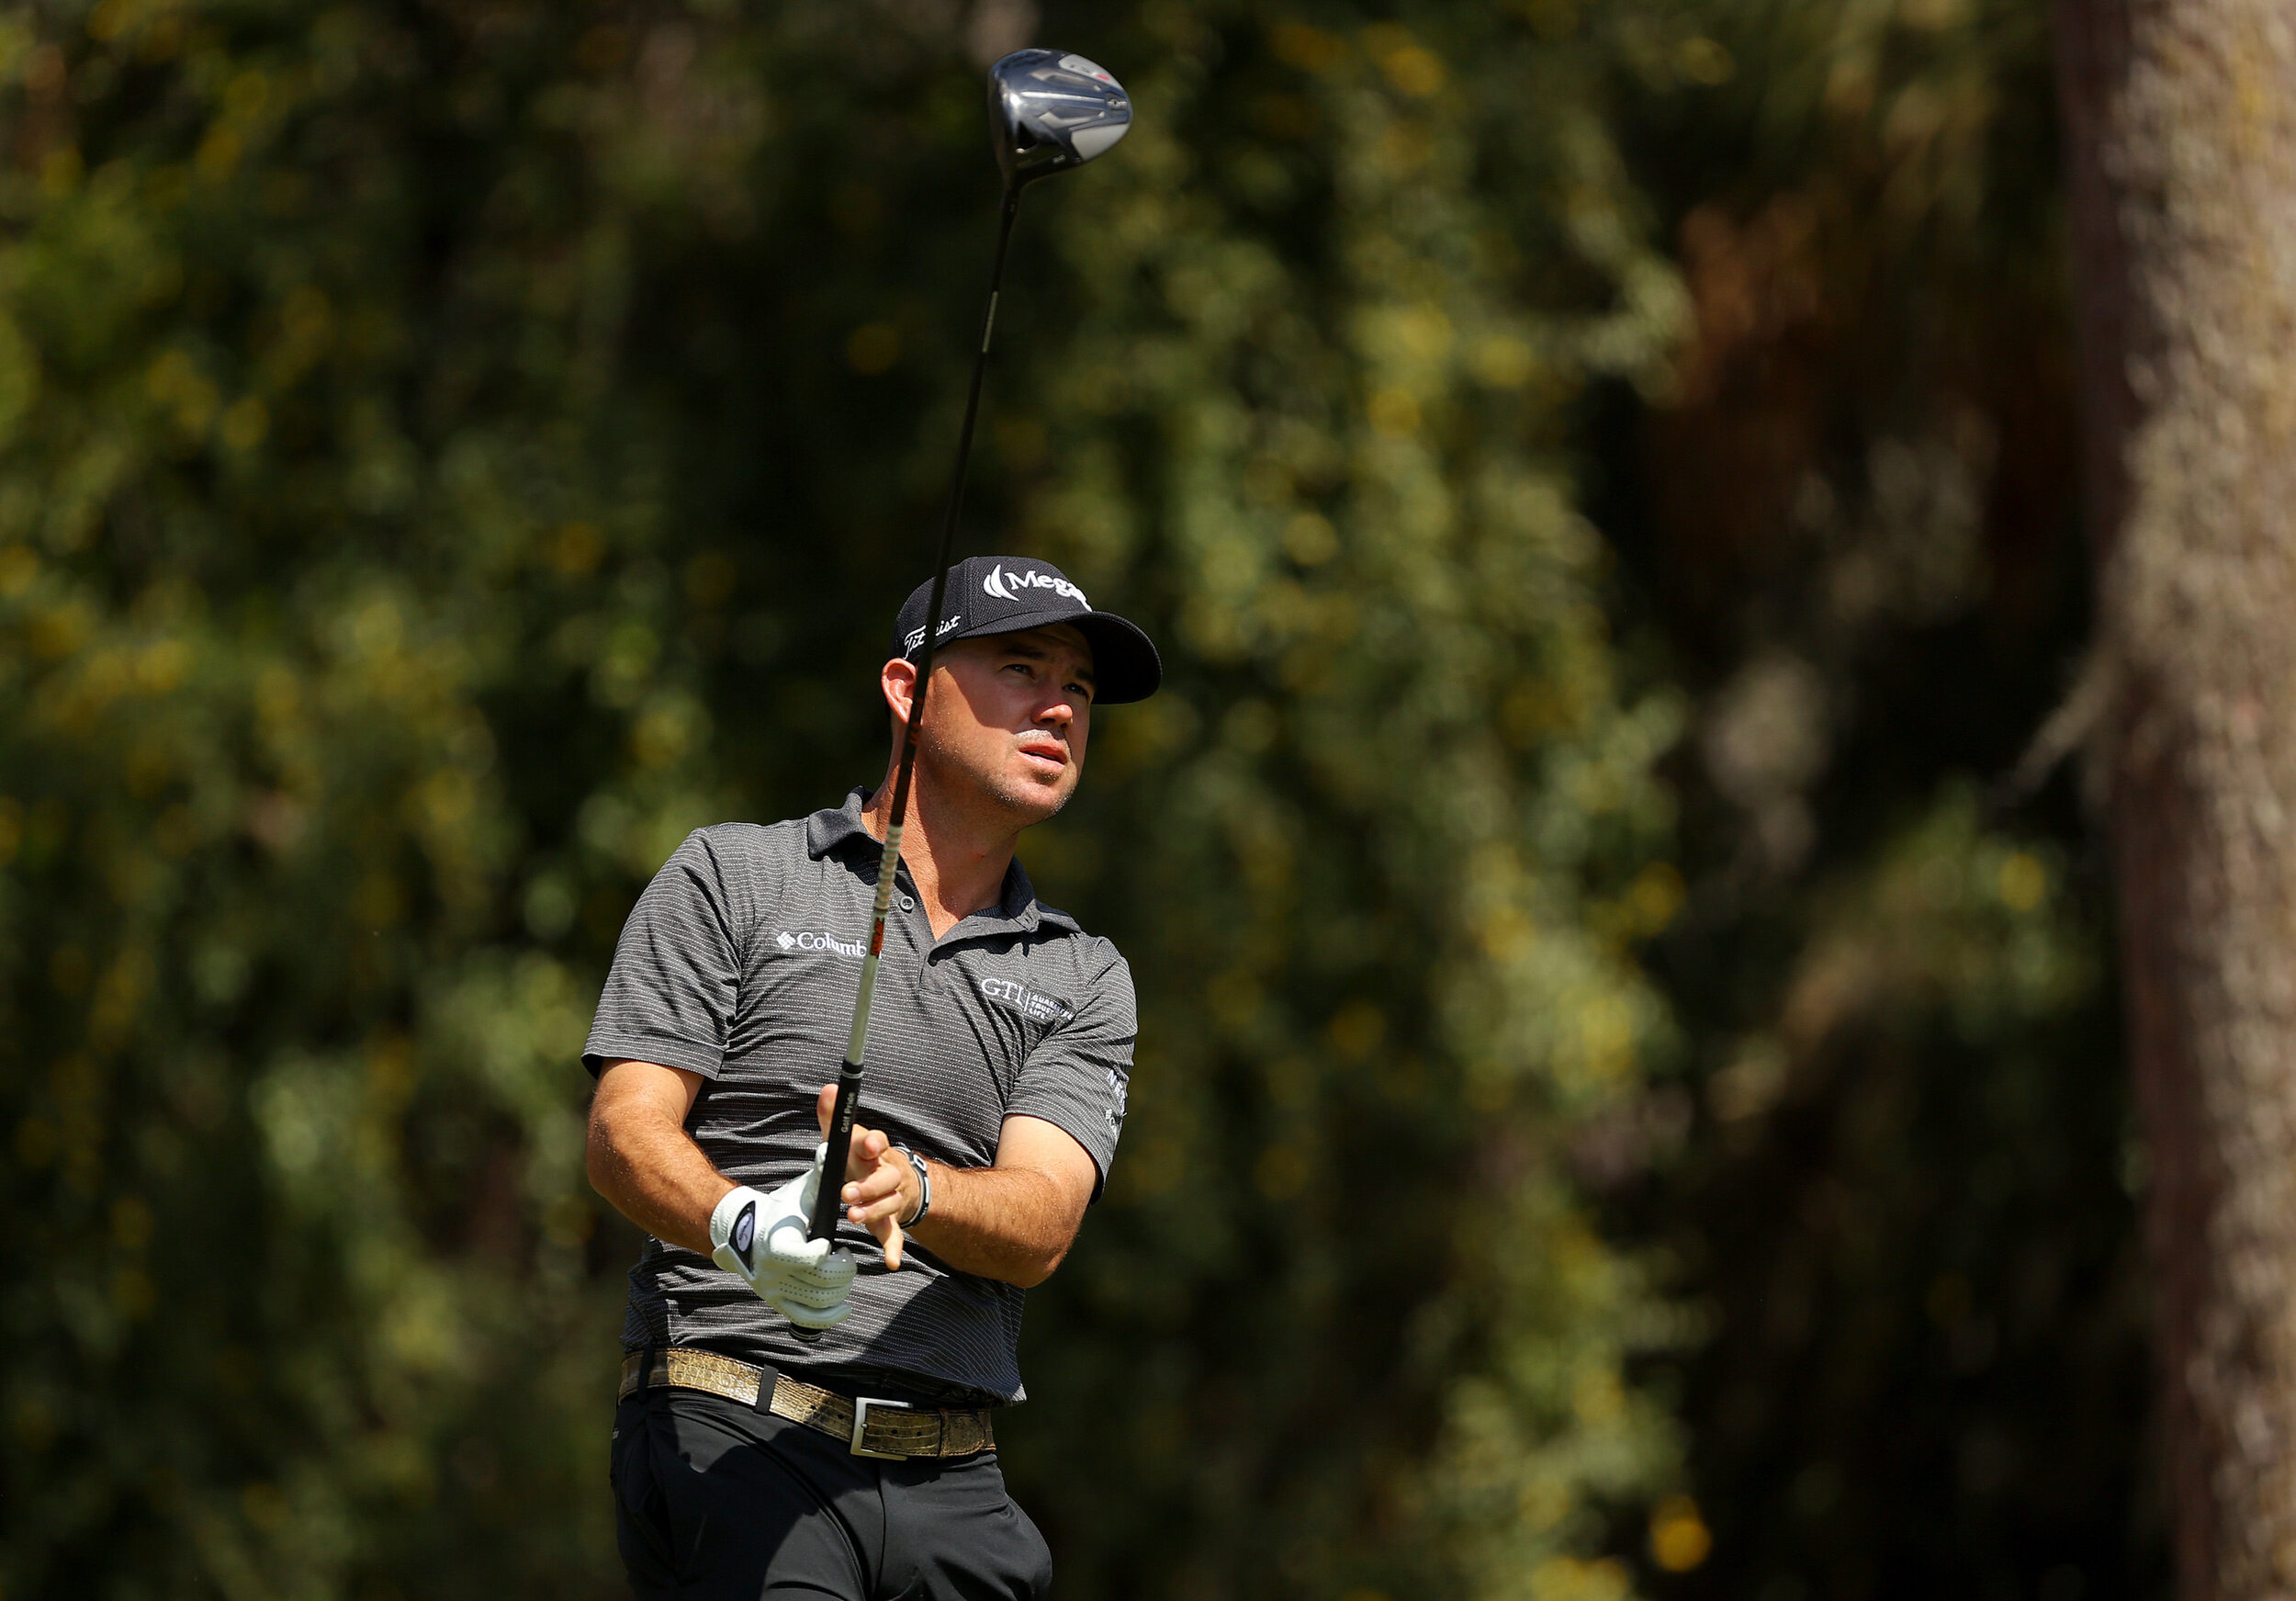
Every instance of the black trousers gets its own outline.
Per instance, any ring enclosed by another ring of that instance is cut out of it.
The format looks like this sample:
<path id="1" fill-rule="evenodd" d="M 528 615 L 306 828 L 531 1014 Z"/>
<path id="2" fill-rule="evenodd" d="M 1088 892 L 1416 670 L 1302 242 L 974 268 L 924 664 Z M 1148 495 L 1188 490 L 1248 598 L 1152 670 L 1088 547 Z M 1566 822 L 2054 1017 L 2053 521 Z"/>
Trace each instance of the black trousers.
<path id="1" fill-rule="evenodd" d="M 844 1444 L 811 1428 L 707 1392 L 664 1386 L 638 1391 L 617 1405 L 612 1459 L 619 1547 L 636 1595 L 693 1601 L 1041 1601 L 1051 1589 L 1050 1550 L 1032 1522 L 1009 1498 L 994 1450 L 962 1459 L 893 1460 L 854 1456 Z"/>

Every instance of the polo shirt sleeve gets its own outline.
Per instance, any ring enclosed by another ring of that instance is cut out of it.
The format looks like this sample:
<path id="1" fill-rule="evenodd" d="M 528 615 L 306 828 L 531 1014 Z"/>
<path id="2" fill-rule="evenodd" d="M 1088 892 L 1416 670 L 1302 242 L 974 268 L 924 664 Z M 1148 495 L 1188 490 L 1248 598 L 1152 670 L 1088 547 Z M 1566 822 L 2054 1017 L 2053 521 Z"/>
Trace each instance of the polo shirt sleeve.
<path id="1" fill-rule="evenodd" d="M 739 937 L 720 864 L 704 830 L 695 830 L 675 851 L 642 893 L 623 929 L 584 1051 L 583 1065 L 595 1077 L 612 1059 L 635 1059 L 685 1069 L 713 1079 L 719 1076 L 735 1009 L 740 969 Z"/>
<path id="2" fill-rule="evenodd" d="M 1126 962 L 1103 940 L 1107 965 L 1088 986 L 1081 1005 L 1070 1019 L 1052 1031 L 1027 1058 L 1005 1111 L 1007 1114 L 1041 1118 L 1068 1133 L 1091 1156 L 1097 1169 L 1092 1200 L 1099 1199 L 1121 1130 L 1138 1030 L 1134 987 Z"/>

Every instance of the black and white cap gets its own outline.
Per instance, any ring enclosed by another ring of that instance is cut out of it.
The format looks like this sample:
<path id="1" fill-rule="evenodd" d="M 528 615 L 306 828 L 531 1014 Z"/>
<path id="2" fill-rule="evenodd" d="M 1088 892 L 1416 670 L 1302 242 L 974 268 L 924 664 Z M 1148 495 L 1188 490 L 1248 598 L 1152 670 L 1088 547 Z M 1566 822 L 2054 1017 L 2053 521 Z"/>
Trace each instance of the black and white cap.
<path id="1" fill-rule="evenodd" d="M 1153 643 L 1140 627 L 1114 614 L 1093 609 L 1084 592 L 1049 563 L 1035 558 L 984 556 L 964 558 L 950 568 L 939 642 L 1015 632 L 1057 624 L 1068 624 L 1083 634 L 1094 651 L 1095 704 L 1119 704 L 1144 700 L 1159 687 L 1162 664 Z M 929 579 L 911 592 L 898 614 L 891 654 L 913 661 L 923 645 L 931 586 Z"/>

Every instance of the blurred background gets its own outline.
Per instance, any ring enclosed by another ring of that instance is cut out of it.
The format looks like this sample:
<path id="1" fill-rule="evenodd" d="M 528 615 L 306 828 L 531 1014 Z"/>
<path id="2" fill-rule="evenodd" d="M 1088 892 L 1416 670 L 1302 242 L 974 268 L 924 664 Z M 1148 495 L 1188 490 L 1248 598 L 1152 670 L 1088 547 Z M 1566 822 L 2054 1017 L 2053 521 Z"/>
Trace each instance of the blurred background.
<path id="1" fill-rule="evenodd" d="M 1112 156 L 1030 197 L 1015 243 L 962 547 L 1044 554 L 1165 647 L 1166 692 L 1104 716 L 1082 798 L 1023 851 L 1042 892 L 1129 953 L 1144 1010 L 1130 1131 L 1074 1258 L 1031 1302 L 1007 1468 L 1055 1548 L 1064 1595 L 1131 1598 L 2119 1597 L 2164 1594 L 2130 1134 L 2100 865 L 2076 778 L 2036 745 L 2085 642 L 2088 582 L 2077 518 L 2064 215 L 2041 0 L 18 0 L 0 20 L 0 1595 L 375 1601 L 620 1595 L 604 1463 L 625 1271 L 637 1241 L 582 1179 L 580 1040 L 624 913 L 686 829 L 806 813 L 882 771 L 872 679 L 894 608 L 925 571 L 996 220 L 979 69 L 1031 42 L 1086 52 L 1126 83 L 1139 119 Z"/>

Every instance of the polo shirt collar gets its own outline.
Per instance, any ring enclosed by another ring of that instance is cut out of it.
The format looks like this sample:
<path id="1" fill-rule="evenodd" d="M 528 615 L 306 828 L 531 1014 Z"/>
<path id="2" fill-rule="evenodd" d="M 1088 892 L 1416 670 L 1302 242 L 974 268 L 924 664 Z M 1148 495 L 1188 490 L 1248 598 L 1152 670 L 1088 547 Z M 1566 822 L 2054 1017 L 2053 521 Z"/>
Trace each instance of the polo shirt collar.
<path id="1" fill-rule="evenodd" d="M 878 843 L 870 835 L 863 820 L 863 810 L 872 792 L 864 786 L 857 786 L 849 793 L 842 806 L 821 809 L 810 815 L 806 822 L 807 849 L 810 856 L 816 861 L 856 836 L 869 840 L 872 845 Z"/>
<path id="2" fill-rule="evenodd" d="M 1016 856 L 1007 866 L 998 907 L 973 912 L 951 931 L 951 938 L 962 930 L 968 936 L 1008 930 L 1033 932 L 1041 923 L 1081 933 L 1081 928 L 1068 913 L 1039 904 L 1029 875 Z M 882 848 L 863 822 L 863 811 L 872 792 L 866 787 L 855 786 L 841 806 L 817 810 L 806 818 L 807 852 L 816 861 L 858 839 L 869 845 L 872 854 Z"/>

